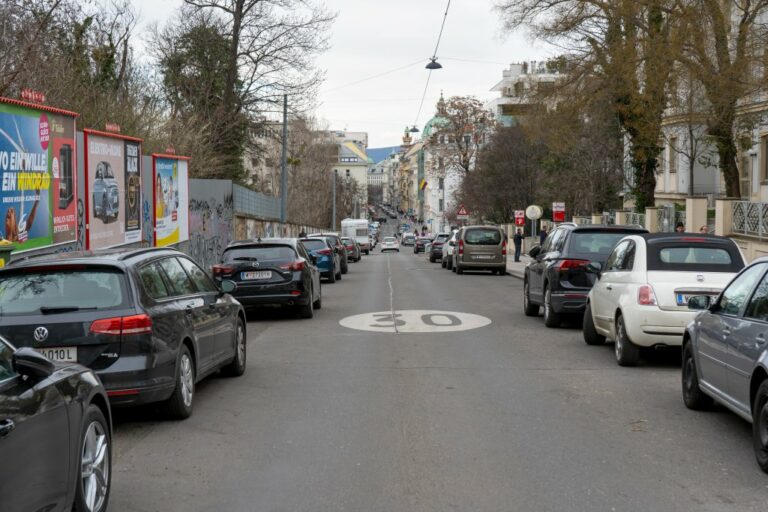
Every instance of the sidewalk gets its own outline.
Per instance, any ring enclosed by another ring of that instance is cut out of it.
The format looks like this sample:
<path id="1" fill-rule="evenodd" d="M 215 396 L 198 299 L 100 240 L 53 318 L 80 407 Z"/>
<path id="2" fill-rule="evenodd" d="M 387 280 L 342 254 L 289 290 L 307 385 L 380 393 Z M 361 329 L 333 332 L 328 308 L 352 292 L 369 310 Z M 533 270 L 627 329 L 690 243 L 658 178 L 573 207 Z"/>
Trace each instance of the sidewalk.
<path id="1" fill-rule="evenodd" d="M 520 262 L 514 262 L 514 258 L 508 255 L 507 264 L 507 273 L 512 276 L 520 279 L 524 279 L 524 270 L 526 266 L 532 259 L 526 255 L 521 255 Z"/>

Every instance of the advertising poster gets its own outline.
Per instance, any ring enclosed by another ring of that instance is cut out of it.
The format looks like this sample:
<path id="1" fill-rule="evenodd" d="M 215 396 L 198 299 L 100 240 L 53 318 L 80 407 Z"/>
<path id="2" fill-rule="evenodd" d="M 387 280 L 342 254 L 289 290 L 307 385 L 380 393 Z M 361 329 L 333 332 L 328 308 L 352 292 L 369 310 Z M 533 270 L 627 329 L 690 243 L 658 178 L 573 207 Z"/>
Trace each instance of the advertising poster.
<path id="1" fill-rule="evenodd" d="M 154 169 L 154 191 L 155 247 L 163 247 L 189 240 L 189 225 L 188 162 L 186 158 L 161 155 L 153 155 Z"/>
<path id="2" fill-rule="evenodd" d="M 84 130 L 86 163 L 85 167 L 87 224 L 87 249 L 107 248 L 141 241 L 140 192 L 140 140 L 117 135 L 89 130 Z"/>
<path id="3" fill-rule="evenodd" d="M 75 122 L 76 114 L 55 109 L 30 107 L 0 99 L 0 223 L 0 240 L 5 240 L 13 243 L 17 252 L 56 244 L 74 242 L 77 238 L 77 215 L 75 145 Z"/>

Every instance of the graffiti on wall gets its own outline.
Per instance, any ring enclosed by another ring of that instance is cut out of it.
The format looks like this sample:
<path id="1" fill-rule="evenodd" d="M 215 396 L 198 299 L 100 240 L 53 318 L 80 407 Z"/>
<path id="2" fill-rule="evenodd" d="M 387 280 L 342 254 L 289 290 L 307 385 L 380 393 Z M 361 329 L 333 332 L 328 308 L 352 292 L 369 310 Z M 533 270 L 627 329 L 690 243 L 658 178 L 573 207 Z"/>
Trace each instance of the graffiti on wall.
<path id="1" fill-rule="evenodd" d="M 146 243 L 151 246 L 153 242 L 153 234 L 152 232 L 153 228 L 151 216 L 151 209 L 148 199 L 144 199 L 142 209 L 143 207 L 142 220 L 142 240 Z"/>
<path id="2" fill-rule="evenodd" d="M 190 236 L 188 252 L 203 268 L 209 268 L 214 264 L 218 263 L 224 250 L 231 241 L 231 229 L 233 221 L 233 198 L 231 194 L 226 194 L 222 200 L 218 200 L 214 197 L 203 200 L 191 197 L 189 203 L 189 222 Z"/>

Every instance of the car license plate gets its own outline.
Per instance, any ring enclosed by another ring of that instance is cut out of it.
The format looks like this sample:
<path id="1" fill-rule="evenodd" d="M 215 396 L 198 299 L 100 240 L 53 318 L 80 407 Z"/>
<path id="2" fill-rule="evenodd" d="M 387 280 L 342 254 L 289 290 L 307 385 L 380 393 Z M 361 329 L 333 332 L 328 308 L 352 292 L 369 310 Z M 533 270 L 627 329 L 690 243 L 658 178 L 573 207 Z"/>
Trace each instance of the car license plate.
<path id="1" fill-rule="evenodd" d="M 687 306 L 689 301 L 691 297 L 695 296 L 696 295 L 682 294 L 677 294 L 677 305 L 682 306 Z"/>
<path id="2" fill-rule="evenodd" d="M 474 255 L 474 258 L 477 259 L 493 259 L 493 256 L 491 255 Z"/>
<path id="3" fill-rule="evenodd" d="M 254 280 L 271 279 L 272 271 L 251 271 L 249 272 L 241 272 L 241 279 L 246 280 Z"/>
<path id="4" fill-rule="evenodd" d="M 52 361 L 61 362 L 77 362 L 77 347 L 52 347 L 50 348 L 36 348 L 37 351 Z"/>

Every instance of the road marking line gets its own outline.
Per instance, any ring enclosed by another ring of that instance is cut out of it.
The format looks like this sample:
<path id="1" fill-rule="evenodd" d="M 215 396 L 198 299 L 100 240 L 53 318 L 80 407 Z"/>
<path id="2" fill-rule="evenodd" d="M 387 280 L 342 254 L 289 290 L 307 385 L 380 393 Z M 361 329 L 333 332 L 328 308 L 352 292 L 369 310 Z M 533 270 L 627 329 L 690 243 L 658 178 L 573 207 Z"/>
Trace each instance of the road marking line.
<path id="1" fill-rule="evenodd" d="M 391 257 L 388 253 L 387 257 L 388 267 L 388 281 L 390 292 L 390 310 L 392 321 L 396 335 L 400 333 L 398 329 L 395 315 L 394 304 L 394 291 L 392 282 L 391 263 Z"/>

